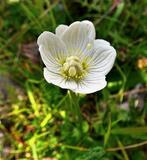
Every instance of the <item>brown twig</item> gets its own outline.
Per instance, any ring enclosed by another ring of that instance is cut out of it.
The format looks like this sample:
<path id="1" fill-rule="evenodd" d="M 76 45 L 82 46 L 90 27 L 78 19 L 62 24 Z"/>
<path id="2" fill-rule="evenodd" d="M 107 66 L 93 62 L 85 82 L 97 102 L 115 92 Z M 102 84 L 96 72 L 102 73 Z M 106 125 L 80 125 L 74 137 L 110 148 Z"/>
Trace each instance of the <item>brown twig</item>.
<path id="1" fill-rule="evenodd" d="M 125 149 L 131 149 L 139 147 L 146 145 L 147 145 L 147 141 L 144 141 L 139 143 L 126 146 L 123 147 Z M 117 151 L 122 150 L 122 147 L 115 147 L 117 148 L 109 148 L 105 150 L 109 152 L 113 152 Z"/>
<path id="2" fill-rule="evenodd" d="M 73 146 L 60 143 L 61 144 L 57 144 L 56 147 L 64 146 L 66 148 L 74 150 L 84 151 L 88 151 L 89 149 L 84 147 L 78 146 Z M 146 145 L 147 145 L 147 141 L 144 141 L 139 143 L 126 146 L 123 147 L 123 149 L 131 149 L 139 147 Z M 113 148 L 108 148 L 104 150 L 108 152 L 113 152 L 122 150 L 122 147 L 117 147 Z"/>
<path id="3" fill-rule="evenodd" d="M 134 89 L 123 93 L 122 92 L 123 96 L 127 96 L 131 94 L 141 93 L 146 92 L 147 92 L 147 87 L 144 88 L 136 89 Z M 115 94 L 110 96 L 111 98 L 115 98 L 119 97 L 119 94 Z"/>

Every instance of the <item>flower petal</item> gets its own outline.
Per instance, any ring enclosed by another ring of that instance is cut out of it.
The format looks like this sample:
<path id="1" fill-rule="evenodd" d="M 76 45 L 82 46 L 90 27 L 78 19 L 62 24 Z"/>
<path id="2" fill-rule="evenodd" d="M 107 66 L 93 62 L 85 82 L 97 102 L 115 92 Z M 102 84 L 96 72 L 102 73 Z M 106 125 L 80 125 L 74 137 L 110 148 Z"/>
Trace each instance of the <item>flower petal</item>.
<path id="1" fill-rule="evenodd" d="M 93 56 L 89 62 L 90 67 L 89 68 L 89 72 L 97 72 L 101 74 L 102 75 L 106 75 L 111 69 L 114 63 L 116 57 L 116 53 L 115 49 L 111 46 L 110 46 L 109 42 L 102 40 L 96 40 L 94 43 L 94 49 Z"/>
<path id="2" fill-rule="evenodd" d="M 50 32 L 46 32 L 46 31 L 42 33 L 38 38 L 37 42 L 39 46 L 39 50 L 41 55 L 41 57 L 44 63 L 47 67 L 52 69 L 53 70 L 57 73 L 59 69 L 59 66 L 61 66 L 61 63 L 58 63 L 64 60 L 66 56 L 66 48 L 64 42 L 63 43 L 61 39 L 60 39 L 54 34 Z"/>
<path id="3" fill-rule="evenodd" d="M 61 37 L 63 34 L 68 28 L 68 26 L 66 25 L 59 25 L 56 29 L 56 31 L 55 32 L 58 37 Z"/>
<path id="4" fill-rule="evenodd" d="M 97 76 L 93 75 L 94 76 L 89 75 L 83 80 L 79 83 L 78 82 L 78 87 L 72 91 L 79 93 L 86 94 L 88 94 L 93 93 L 102 89 L 106 86 L 107 83 L 105 79 L 105 76 L 101 76 L 97 74 Z"/>
<path id="5" fill-rule="evenodd" d="M 83 23 L 87 26 L 88 30 L 88 34 L 90 39 L 95 39 L 96 33 L 95 32 L 95 28 L 92 22 L 88 21 L 89 20 L 85 20 L 81 22 Z"/>
<path id="6" fill-rule="evenodd" d="M 92 37 L 93 32 L 90 31 L 91 25 L 87 23 L 87 21 L 85 22 L 76 22 L 72 23 L 69 27 L 64 33 L 62 37 L 62 39 L 65 43 L 68 50 L 68 54 L 73 55 L 80 55 L 84 54 L 91 52 L 92 46 L 93 48 L 93 43 L 94 39 L 90 39 L 94 37 Z"/>
<path id="7" fill-rule="evenodd" d="M 110 43 L 108 41 L 101 39 L 96 39 L 94 42 L 94 43 L 96 46 L 101 45 L 109 45 L 110 47 Z"/>
<path id="8" fill-rule="evenodd" d="M 50 83 L 51 83 L 60 87 L 64 89 L 72 89 L 70 90 L 77 88 L 77 83 L 76 85 L 75 81 L 70 80 L 66 81 L 62 75 L 52 72 L 46 68 L 44 68 L 44 76 L 47 82 Z"/>
<path id="9" fill-rule="evenodd" d="M 61 65 L 56 59 L 44 46 L 40 46 L 39 49 L 42 60 L 47 68 L 51 71 L 55 73 L 59 73 L 60 71 Z"/>

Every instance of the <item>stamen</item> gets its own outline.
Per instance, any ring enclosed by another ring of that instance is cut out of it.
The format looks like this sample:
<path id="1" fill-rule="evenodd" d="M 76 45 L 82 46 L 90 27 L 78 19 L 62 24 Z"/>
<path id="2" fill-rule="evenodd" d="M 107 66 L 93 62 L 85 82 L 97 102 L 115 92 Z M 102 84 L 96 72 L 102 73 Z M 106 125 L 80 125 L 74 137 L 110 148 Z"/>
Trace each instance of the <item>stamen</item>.
<path id="1" fill-rule="evenodd" d="M 90 50 L 92 48 L 92 44 L 90 43 L 88 43 L 86 48 L 88 49 L 86 50 Z"/>
<path id="2" fill-rule="evenodd" d="M 62 66 L 61 73 L 66 79 L 73 79 L 77 80 L 82 79 L 85 75 L 87 67 L 85 67 L 85 62 L 81 62 L 81 60 L 76 56 L 70 56 L 69 58 L 68 56 Z"/>

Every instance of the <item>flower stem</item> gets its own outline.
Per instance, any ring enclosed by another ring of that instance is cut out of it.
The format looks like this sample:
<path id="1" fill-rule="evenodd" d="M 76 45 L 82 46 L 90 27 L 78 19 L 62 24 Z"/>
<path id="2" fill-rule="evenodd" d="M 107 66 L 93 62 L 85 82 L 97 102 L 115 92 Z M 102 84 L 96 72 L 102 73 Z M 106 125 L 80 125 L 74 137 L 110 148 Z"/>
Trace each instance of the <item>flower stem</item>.
<path id="1" fill-rule="evenodd" d="M 68 93 L 70 101 L 71 111 L 73 114 L 75 121 L 78 122 L 79 125 L 81 125 L 82 119 L 80 108 L 79 101 L 79 95 L 71 91 L 68 91 Z"/>

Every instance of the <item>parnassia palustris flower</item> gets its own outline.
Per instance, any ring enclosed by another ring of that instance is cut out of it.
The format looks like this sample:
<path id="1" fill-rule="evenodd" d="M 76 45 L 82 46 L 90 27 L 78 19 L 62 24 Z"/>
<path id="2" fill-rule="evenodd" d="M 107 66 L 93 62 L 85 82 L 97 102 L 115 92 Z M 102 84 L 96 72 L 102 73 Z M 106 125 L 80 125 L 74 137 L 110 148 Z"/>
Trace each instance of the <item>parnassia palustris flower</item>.
<path id="1" fill-rule="evenodd" d="M 107 83 L 105 79 L 107 74 L 111 69 L 114 63 L 116 57 L 116 53 L 115 49 L 111 46 L 109 42 L 101 39 L 95 39 L 95 28 L 92 22 L 86 20 L 80 22 L 78 21 L 73 23 L 69 26 L 65 25 L 59 25 L 56 29 L 55 34 L 47 31 L 43 32 L 38 38 L 37 42 L 42 59 L 46 67 L 44 69 L 44 76 L 47 82 L 58 86 L 62 88 L 72 90 L 73 92 L 87 94 L 95 92 L 100 90 L 104 88 Z"/>

